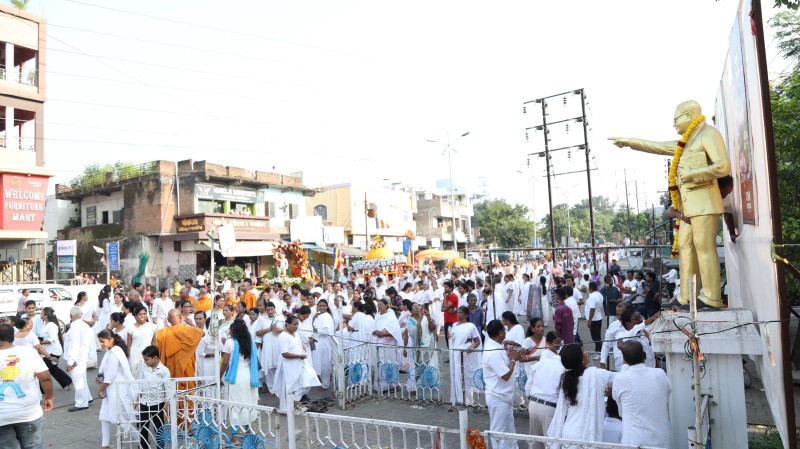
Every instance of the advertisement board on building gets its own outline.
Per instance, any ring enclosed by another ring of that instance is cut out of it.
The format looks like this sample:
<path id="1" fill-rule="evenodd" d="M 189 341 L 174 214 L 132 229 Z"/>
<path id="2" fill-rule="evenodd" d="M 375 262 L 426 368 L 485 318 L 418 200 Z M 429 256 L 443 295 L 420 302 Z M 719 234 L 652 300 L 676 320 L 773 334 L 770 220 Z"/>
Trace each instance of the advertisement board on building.
<path id="1" fill-rule="evenodd" d="M 238 203 L 246 203 L 253 204 L 257 202 L 258 194 L 257 190 L 243 188 L 232 186 L 222 186 L 210 184 L 196 183 L 194 191 L 196 199 L 200 199 L 220 201 L 230 201 Z"/>
<path id="2" fill-rule="evenodd" d="M 66 256 L 57 256 L 57 271 L 61 273 L 75 273 L 76 271 L 75 260 L 75 256 L 68 255 Z"/>
<path id="3" fill-rule="evenodd" d="M 109 270 L 114 271 L 119 271 L 119 242 L 112 242 L 108 244 L 108 256 Z"/>
<path id="4" fill-rule="evenodd" d="M 76 240 L 58 240 L 56 243 L 56 256 L 75 256 L 77 252 L 77 245 Z"/>
<path id="5" fill-rule="evenodd" d="M 0 181 L 3 190 L 0 199 L 2 206 L 2 216 L 0 216 L 0 229 L 9 230 L 40 231 L 42 227 L 48 184 L 48 177 L 44 176 L 3 173 L 0 177 Z"/>

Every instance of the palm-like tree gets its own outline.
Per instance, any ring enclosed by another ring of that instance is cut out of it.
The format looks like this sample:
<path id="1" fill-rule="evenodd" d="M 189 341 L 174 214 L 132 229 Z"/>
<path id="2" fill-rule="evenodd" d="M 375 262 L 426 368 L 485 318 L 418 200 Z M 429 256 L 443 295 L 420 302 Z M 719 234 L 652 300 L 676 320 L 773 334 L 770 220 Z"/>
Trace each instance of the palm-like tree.
<path id="1" fill-rule="evenodd" d="M 16 8 L 21 10 L 25 10 L 29 1 L 30 0 L 10 0 L 10 3 Z"/>

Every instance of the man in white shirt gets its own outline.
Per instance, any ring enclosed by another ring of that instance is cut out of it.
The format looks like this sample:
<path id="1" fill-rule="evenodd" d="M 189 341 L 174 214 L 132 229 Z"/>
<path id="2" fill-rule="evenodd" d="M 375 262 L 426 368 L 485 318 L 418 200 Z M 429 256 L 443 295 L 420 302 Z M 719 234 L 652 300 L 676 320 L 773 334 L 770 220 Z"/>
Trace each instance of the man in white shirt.
<path id="1" fill-rule="evenodd" d="M 619 371 L 623 364 L 621 351 L 617 347 L 616 341 L 622 333 L 627 332 L 620 321 L 620 318 L 624 312 L 632 307 L 630 304 L 622 302 L 617 305 L 615 310 L 617 319 L 609 324 L 605 334 L 600 355 L 600 369 L 607 369 L 607 360 L 610 353 L 613 353 L 614 359 L 614 371 Z"/>
<path id="2" fill-rule="evenodd" d="M 91 329 L 82 319 L 83 312 L 80 307 L 75 306 L 70 309 L 71 325 L 64 337 L 64 357 L 66 364 L 66 370 L 72 380 L 75 393 L 75 406 L 68 409 L 69 412 L 88 409 L 89 403 L 93 401 L 88 385 L 86 372 L 90 349 L 93 336 Z"/>
<path id="3" fill-rule="evenodd" d="M 658 368 L 649 368 L 644 365 L 645 355 L 641 342 L 630 340 L 621 345 L 624 362 L 630 367 L 616 375 L 613 382 L 612 395 L 617 402 L 623 416 L 621 444 L 633 446 L 645 445 L 657 447 L 671 447 L 671 432 L 668 406 L 671 389 L 670 383 L 664 371 Z"/>
<path id="4" fill-rule="evenodd" d="M 528 409 L 529 419 L 529 434 L 536 436 L 545 436 L 553 418 L 559 395 L 559 388 L 561 381 L 561 377 L 565 371 L 560 358 L 554 348 L 547 348 L 537 363 L 529 363 L 527 369 L 528 380 L 525 387 L 526 394 L 530 400 Z M 532 447 L 536 449 L 545 449 L 545 445 L 541 443 L 533 443 Z"/>
<path id="5" fill-rule="evenodd" d="M 3 399 L 0 403 L 0 447 L 42 448 L 43 444 L 43 430 L 44 424 L 43 413 L 52 410 L 54 398 L 51 378 L 46 365 L 35 349 L 29 346 L 13 346 L 15 328 L 5 323 L 0 325 L 0 372 L 11 373 L 11 380 L 3 383 L 2 395 Z M 40 387 L 44 393 L 44 403 L 40 405 L 42 398 Z"/>
<path id="6" fill-rule="evenodd" d="M 564 289 L 567 296 L 564 302 L 565 305 L 570 308 L 573 318 L 573 331 L 574 341 L 577 343 L 583 343 L 578 332 L 579 319 L 581 318 L 580 308 L 580 304 L 576 300 L 574 296 L 574 289 L 568 286 L 565 286 Z"/>
<path id="7" fill-rule="evenodd" d="M 377 298 L 383 298 L 384 295 L 387 288 L 387 286 L 385 285 L 383 277 L 377 277 L 375 282 L 375 286 L 376 294 Z"/>
<path id="8" fill-rule="evenodd" d="M 629 269 L 626 273 L 626 278 L 622 284 L 622 288 L 623 300 L 627 302 L 631 302 L 634 300 L 637 293 L 638 282 L 634 278 L 634 271 Z"/>
<path id="9" fill-rule="evenodd" d="M 503 324 L 498 320 L 492 320 L 486 326 L 488 337 L 485 343 L 482 365 L 485 386 L 486 400 L 490 417 L 490 431 L 508 433 L 515 433 L 515 425 L 512 405 L 516 386 L 516 380 L 514 376 L 517 362 L 520 357 L 520 352 L 514 351 L 507 355 L 502 343 L 505 339 L 505 330 Z M 492 438 L 491 448 L 504 449 L 510 449 L 516 446 L 515 441 Z"/>
<path id="10" fill-rule="evenodd" d="M 601 336 L 601 330 L 603 314 L 603 296 L 597 290 L 597 283 L 593 282 L 589 282 L 589 296 L 584 307 L 588 326 L 590 330 L 590 333 L 595 345 L 595 351 L 600 352 L 602 347 Z"/>

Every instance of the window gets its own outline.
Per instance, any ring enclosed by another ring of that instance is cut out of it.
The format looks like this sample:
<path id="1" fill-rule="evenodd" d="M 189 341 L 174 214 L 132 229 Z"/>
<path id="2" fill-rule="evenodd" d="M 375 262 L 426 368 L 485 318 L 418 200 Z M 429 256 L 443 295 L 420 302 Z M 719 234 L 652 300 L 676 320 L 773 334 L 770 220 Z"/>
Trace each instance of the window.
<path id="1" fill-rule="evenodd" d="M 289 219 L 293 219 L 297 218 L 298 212 L 298 205 L 294 204 L 288 204 L 288 217 Z"/>
<path id="2" fill-rule="evenodd" d="M 88 206 L 86 209 L 86 226 L 93 226 L 97 225 L 97 221 L 96 206 Z"/>
<path id="3" fill-rule="evenodd" d="M 275 218 L 276 214 L 276 206 L 274 202 L 265 202 L 264 205 L 265 212 L 265 216 L 269 218 Z"/>
<path id="4" fill-rule="evenodd" d="M 109 222 L 109 211 L 102 211 L 101 214 L 101 223 L 104 224 L 108 224 Z"/>
<path id="5" fill-rule="evenodd" d="M 318 205 L 314 207 L 314 215 L 317 216 L 321 217 L 323 221 L 327 221 L 328 217 L 327 216 L 327 206 L 323 205 Z"/>
<path id="6" fill-rule="evenodd" d="M 112 212 L 112 223 L 122 223 L 123 219 L 123 211 L 121 210 L 117 210 Z"/>

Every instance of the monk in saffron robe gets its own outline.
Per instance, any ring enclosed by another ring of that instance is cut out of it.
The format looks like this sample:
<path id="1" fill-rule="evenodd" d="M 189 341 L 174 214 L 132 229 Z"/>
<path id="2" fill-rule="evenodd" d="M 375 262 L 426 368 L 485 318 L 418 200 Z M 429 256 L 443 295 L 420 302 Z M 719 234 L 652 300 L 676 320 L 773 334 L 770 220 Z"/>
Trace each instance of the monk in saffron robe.
<path id="1" fill-rule="evenodd" d="M 241 301 L 245 303 L 248 310 L 256 307 L 258 297 L 252 292 L 253 284 L 251 279 L 248 278 L 243 280 L 242 287 L 245 292 L 241 298 Z"/>
<path id="2" fill-rule="evenodd" d="M 204 334 L 203 330 L 193 326 L 188 326 L 183 323 L 183 317 L 178 309 L 173 309 L 168 312 L 168 321 L 170 326 L 157 331 L 153 339 L 153 343 L 158 349 L 161 362 L 169 369 L 172 378 L 195 377 L 195 356 L 196 350 Z M 182 400 L 178 402 L 179 413 L 179 423 L 188 422 L 191 418 L 192 412 L 190 404 L 185 404 Z M 195 382 L 178 382 L 177 391 L 186 391 L 195 388 Z"/>

